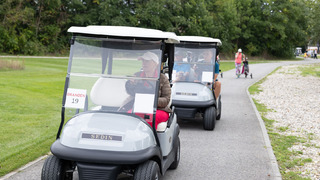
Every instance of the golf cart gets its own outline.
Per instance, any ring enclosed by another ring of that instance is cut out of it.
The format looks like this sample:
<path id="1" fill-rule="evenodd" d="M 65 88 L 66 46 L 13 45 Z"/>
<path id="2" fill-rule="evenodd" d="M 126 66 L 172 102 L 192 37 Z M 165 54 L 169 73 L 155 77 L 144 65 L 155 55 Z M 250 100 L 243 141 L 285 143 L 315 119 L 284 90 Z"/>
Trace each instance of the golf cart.
<path id="1" fill-rule="evenodd" d="M 172 89 L 172 105 L 175 106 L 175 111 L 179 119 L 194 119 L 198 115 L 203 117 L 203 128 L 206 130 L 213 130 L 215 127 L 215 122 L 221 118 L 221 94 L 219 97 L 215 97 L 213 89 L 215 64 L 218 48 L 221 44 L 221 40 L 212 38 L 196 36 L 179 36 L 180 42 L 179 44 L 175 44 L 175 63 L 172 74 L 172 80 L 173 84 Z"/>
<path id="2" fill-rule="evenodd" d="M 173 61 L 174 43 L 180 42 L 175 34 L 150 29 L 119 26 L 88 26 L 86 27 L 70 27 L 67 32 L 73 33 L 68 67 L 64 90 L 60 125 L 56 140 L 51 146 L 52 155 L 47 158 L 43 166 L 41 180 L 73 179 L 73 172 L 78 171 L 79 179 L 83 180 L 104 179 L 116 179 L 125 176 L 131 179 L 159 179 L 169 169 L 177 168 L 180 158 L 180 151 L 179 128 L 175 114 L 171 112 L 168 121 L 158 123 L 154 120 L 157 107 L 161 63 Z M 152 77 L 135 76 L 135 72 L 142 72 L 142 61 L 140 57 L 152 54 L 158 62 Z M 135 82 L 135 86 L 127 86 L 128 82 Z M 66 123 L 64 119 L 69 119 Z"/>

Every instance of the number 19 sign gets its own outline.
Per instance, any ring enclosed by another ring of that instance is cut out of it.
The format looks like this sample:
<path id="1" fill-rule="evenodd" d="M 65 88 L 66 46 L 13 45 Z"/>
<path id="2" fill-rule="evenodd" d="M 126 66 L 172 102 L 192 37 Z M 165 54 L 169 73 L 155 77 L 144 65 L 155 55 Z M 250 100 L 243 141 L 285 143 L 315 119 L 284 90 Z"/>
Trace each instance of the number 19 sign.
<path id="1" fill-rule="evenodd" d="M 65 107 L 72 108 L 80 109 L 84 109 L 86 97 L 86 92 L 87 90 L 80 89 L 76 89 L 68 88 L 66 98 Z"/>

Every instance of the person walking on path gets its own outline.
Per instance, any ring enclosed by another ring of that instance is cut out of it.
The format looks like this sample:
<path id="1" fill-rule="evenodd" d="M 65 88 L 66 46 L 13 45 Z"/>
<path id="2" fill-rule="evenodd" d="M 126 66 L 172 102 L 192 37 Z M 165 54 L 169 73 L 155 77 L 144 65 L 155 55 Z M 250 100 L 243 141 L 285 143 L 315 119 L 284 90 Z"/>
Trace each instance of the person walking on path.
<path id="1" fill-rule="evenodd" d="M 245 55 L 242 53 L 242 49 L 238 49 L 238 51 L 235 55 L 235 61 L 236 75 L 238 79 L 240 76 L 240 71 L 242 60 L 245 59 Z"/>
<path id="2" fill-rule="evenodd" d="M 317 56 L 317 50 L 315 50 L 314 57 L 314 59 L 318 59 Z"/>

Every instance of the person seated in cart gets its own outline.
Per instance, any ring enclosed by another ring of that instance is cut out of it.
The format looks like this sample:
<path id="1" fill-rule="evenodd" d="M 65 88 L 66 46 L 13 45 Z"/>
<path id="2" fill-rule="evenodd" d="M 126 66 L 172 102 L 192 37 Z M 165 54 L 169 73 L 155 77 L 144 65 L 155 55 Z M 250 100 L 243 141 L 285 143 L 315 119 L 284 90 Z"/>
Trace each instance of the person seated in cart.
<path id="1" fill-rule="evenodd" d="M 172 112 L 169 106 L 169 104 L 171 96 L 171 90 L 170 83 L 167 77 L 167 76 L 162 73 L 160 73 L 160 80 L 158 96 L 158 101 L 155 119 L 156 124 L 155 125 L 156 129 L 159 123 L 167 121 L 169 117 L 169 113 L 171 113 Z M 145 53 L 137 59 L 142 61 L 142 71 L 135 73 L 134 75 L 138 77 L 157 77 L 158 72 L 157 68 L 158 66 L 159 60 L 158 56 L 154 53 L 149 51 Z M 128 93 L 128 94 L 133 95 L 138 91 L 140 86 L 144 86 L 144 90 L 145 89 L 147 89 L 145 87 L 152 86 L 152 84 L 147 82 L 148 81 L 142 82 L 138 82 L 133 80 L 129 80 L 126 84 L 126 89 Z M 152 118 L 151 120 L 151 121 L 147 121 L 151 126 Z"/>
<path id="2" fill-rule="evenodd" d="M 183 62 L 184 56 L 185 58 L 185 53 L 184 53 L 181 51 L 177 51 L 175 54 L 175 61 L 173 69 L 174 73 L 173 74 L 173 83 L 177 81 L 187 81 L 190 73 L 190 64 L 186 62 Z"/>
<path id="3" fill-rule="evenodd" d="M 205 71 L 212 71 L 212 65 L 207 65 L 213 61 L 213 54 L 212 50 L 207 50 L 203 52 L 204 60 L 200 62 L 207 63 L 209 63 L 207 64 L 196 64 L 195 69 L 197 80 L 194 81 L 196 82 L 201 82 L 202 78 L 202 72 Z M 214 93 L 216 98 L 219 97 L 221 90 L 221 83 L 217 78 L 219 74 L 219 63 L 216 61 L 215 60 L 215 64 L 213 84 Z M 211 83 L 208 83 L 209 87 L 211 87 Z"/>

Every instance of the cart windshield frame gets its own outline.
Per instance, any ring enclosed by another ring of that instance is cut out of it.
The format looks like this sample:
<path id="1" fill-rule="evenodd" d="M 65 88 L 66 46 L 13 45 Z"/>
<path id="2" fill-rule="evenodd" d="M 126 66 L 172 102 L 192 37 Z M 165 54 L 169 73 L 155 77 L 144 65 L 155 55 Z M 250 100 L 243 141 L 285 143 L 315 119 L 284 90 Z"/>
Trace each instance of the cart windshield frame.
<path id="1" fill-rule="evenodd" d="M 164 43 L 163 40 L 156 40 L 114 39 L 99 37 L 77 36 L 72 37 L 72 42 L 64 94 L 63 99 L 63 112 L 65 108 L 67 110 L 63 113 L 68 119 L 81 112 L 96 111 L 102 111 L 116 113 L 125 113 L 138 115 L 147 121 L 152 121 L 156 111 L 162 58 L 163 54 L 162 48 Z M 144 65 L 149 63 L 154 65 Z"/>
<path id="2" fill-rule="evenodd" d="M 214 78 L 216 58 L 217 54 L 217 48 L 215 45 L 201 44 L 197 44 L 191 43 L 189 44 L 175 44 L 175 58 L 172 76 L 172 80 L 175 84 L 175 82 L 195 82 L 208 83 L 212 83 Z"/>

